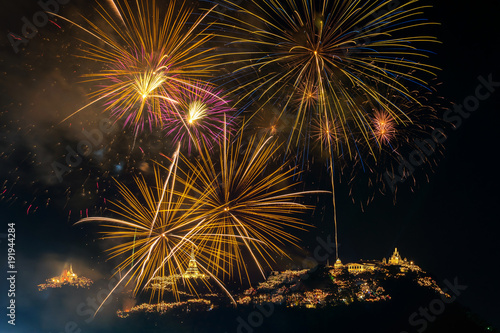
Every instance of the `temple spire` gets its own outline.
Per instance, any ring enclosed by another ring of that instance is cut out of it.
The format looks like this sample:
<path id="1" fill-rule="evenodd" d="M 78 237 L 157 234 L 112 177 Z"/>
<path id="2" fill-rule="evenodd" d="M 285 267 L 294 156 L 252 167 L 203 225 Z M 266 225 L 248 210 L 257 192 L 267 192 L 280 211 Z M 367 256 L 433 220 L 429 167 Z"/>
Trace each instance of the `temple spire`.
<path id="1" fill-rule="evenodd" d="M 205 275 L 201 273 L 200 272 L 198 268 L 197 261 L 196 262 L 194 251 L 194 246 L 191 251 L 190 258 L 186 272 L 183 275 L 184 278 L 205 278 Z"/>

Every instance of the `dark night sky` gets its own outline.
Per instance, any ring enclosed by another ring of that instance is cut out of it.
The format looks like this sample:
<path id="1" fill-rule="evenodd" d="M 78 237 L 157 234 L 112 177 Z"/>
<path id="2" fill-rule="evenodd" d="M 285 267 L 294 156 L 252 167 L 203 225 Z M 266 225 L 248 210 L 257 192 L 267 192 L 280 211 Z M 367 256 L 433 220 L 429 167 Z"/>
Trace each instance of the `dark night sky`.
<path id="1" fill-rule="evenodd" d="M 6 181 L 8 192 L 19 198 L 15 201 L 6 196 L 0 201 L 1 233 L 5 233 L 7 222 L 16 222 L 20 288 L 30 288 L 57 273 L 63 263 L 69 259 L 83 267 L 83 275 L 96 279 L 106 277 L 112 266 L 103 260 L 99 241 L 94 244 L 95 230 L 91 228 L 80 229 L 71 225 L 78 220 L 78 210 L 90 208 L 103 197 L 113 196 L 84 181 L 88 174 L 94 175 L 101 170 L 92 163 L 66 177 L 61 185 L 52 177 L 50 164 L 64 155 L 64 142 L 76 142 L 73 128 L 92 127 L 101 115 L 94 108 L 72 120 L 72 126 L 50 128 L 85 101 L 85 85 L 79 83 L 79 75 L 93 70 L 93 66 L 72 57 L 78 44 L 74 37 L 83 35 L 74 28 L 61 30 L 49 22 L 18 55 L 14 53 L 6 37 L 8 31 L 19 33 L 23 16 L 30 16 L 38 10 L 35 1 L 21 0 L 3 3 L 1 14 L 0 101 L 0 160 L 0 182 Z M 500 88 L 456 130 L 448 130 L 445 153 L 428 182 L 422 180 L 414 193 L 403 185 L 394 206 L 392 197 L 377 196 L 364 212 L 350 200 L 346 186 L 339 186 L 337 197 L 341 259 L 345 262 L 358 259 L 378 259 L 389 256 L 396 246 L 404 256 L 412 259 L 426 271 L 432 273 L 438 282 L 455 278 L 468 287 L 458 301 L 500 328 L 500 314 L 497 256 L 500 252 L 498 206 L 499 201 L 498 140 L 500 117 Z M 444 44 L 431 46 L 437 54 L 429 61 L 440 68 L 438 93 L 449 103 L 461 104 L 466 97 L 474 93 L 479 83 L 478 76 L 493 75 L 493 80 L 500 83 L 499 56 L 500 27 L 493 2 L 487 0 L 470 1 L 437 1 L 426 16 L 443 24 L 433 31 Z M 126 152 L 118 149 L 125 143 L 107 138 L 110 149 L 117 148 L 117 152 L 104 151 L 104 159 L 111 159 L 106 165 L 118 178 L 123 176 L 117 168 L 118 163 L 137 165 L 161 151 L 161 145 L 152 144 L 150 156 L 133 158 L 127 161 Z M 314 250 L 316 236 L 324 237 L 333 230 L 331 223 L 331 209 L 328 205 L 323 221 L 315 214 L 316 229 L 303 237 L 306 249 Z M 73 0 L 59 11 L 73 19 L 80 12 L 89 15 L 92 11 L 86 0 Z M 65 207 L 67 187 L 75 194 Z M 26 213 L 31 202 L 38 211 Z M 29 297 L 23 297 L 19 301 L 26 300 L 25 309 L 29 308 Z M 90 193 L 81 198 L 79 192 Z M 1 239 L 2 254 L 5 241 Z M 51 202 L 45 207 L 47 197 Z M 68 207 L 74 211 L 69 216 Z"/>

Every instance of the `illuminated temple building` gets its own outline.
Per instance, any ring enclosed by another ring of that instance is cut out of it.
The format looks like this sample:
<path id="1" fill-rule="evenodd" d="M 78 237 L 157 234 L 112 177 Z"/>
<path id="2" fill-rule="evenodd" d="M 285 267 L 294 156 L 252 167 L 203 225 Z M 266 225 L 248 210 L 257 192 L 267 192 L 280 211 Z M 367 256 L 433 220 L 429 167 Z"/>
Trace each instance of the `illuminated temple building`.
<path id="1" fill-rule="evenodd" d="M 388 264 L 391 265 L 400 265 L 405 264 L 407 263 L 407 259 L 402 259 L 402 258 L 397 249 L 396 247 L 395 250 L 393 254 L 389 259 Z M 384 264 L 386 261 L 385 257 L 383 260 Z"/>
<path id="2" fill-rule="evenodd" d="M 182 276 L 183 278 L 192 279 L 207 279 L 208 277 L 204 274 L 200 273 L 197 264 L 194 254 L 194 252 L 191 252 L 191 255 L 187 270 L 185 272 Z"/>
<path id="3" fill-rule="evenodd" d="M 349 273 L 355 274 L 370 271 L 374 271 L 376 268 L 376 264 L 372 263 L 350 263 L 346 265 Z"/>
<path id="4" fill-rule="evenodd" d="M 389 259 L 383 258 L 382 261 L 372 260 L 361 260 L 357 262 L 344 265 L 340 262 L 340 259 L 338 259 L 334 266 L 334 271 L 338 272 L 345 267 L 350 274 L 356 274 L 366 272 L 372 272 L 378 269 L 389 266 L 399 266 L 401 271 L 401 272 L 414 271 L 421 271 L 420 267 L 416 265 L 413 261 L 409 261 L 401 256 L 397 248 L 395 248 L 394 252 Z"/>
<path id="5" fill-rule="evenodd" d="M 340 259 L 338 258 L 337 258 L 335 263 L 334 265 L 334 269 L 342 269 L 343 265 Z"/>
<path id="6" fill-rule="evenodd" d="M 205 280 L 209 278 L 208 276 L 200 272 L 198 268 L 197 262 L 194 255 L 194 252 L 191 252 L 191 254 L 187 269 L 183 274 L 174 274 L 167 276 L 156 276 L 150 280 L 152 281 L 147 288 L 154 289 L 168 289 L 171 285 L 175 284 L 177 280 L 186 279 L 200 279 Z"/>
<path id="7" fill-rule="evenodd" d="M 415 265 L 413 261 L 408 261 L 406 258 L 402 259 L 402 257 L 399 253 L 397 249 L 396 247 L 393 255 L 389 258 L 388 263 L 384 257 L 383 262 L 382 260 L 383 264 L 390 265 L 396 265 L 401 266 L 401 272 L 405 272 L 409 270 L 414 271 L 419 271 L 421 270 L 419 266 Z"/>
<path id="8" fill-rule="evenodd" d="M 69 270 L 64 269 L 62 273 L 59 277 L 55 277 L 51 278 L 51 281 L 57 283 L 62 283 L 66 282 L 71 283 L 77 280 L 78 278 L 78 276 L 74 273 L 72 269 L 72 265 L 70 263 L 70 267 Z"/>
<path id="9" fill-rule="evenodd" d="M 85 277 L 78 277 L 73 271 L 71 263 L 69 269 L 64 269 L 60 276 L 54 277 L 46 280 L 46 283 L 38 285 L 40 291 L 44 290 L 48 288 L 59 288 L 66 285 L 71 286 L 84 288 L 88 288 L 93 282 L 89 279 Z"/>
<path id="10" fill-rule="evenodd" d="M 205 289 L 209 283 L 203 280 L 209 280 L 209 276 L 200 272 L 194 253 L 192 250 L 187 267 L 184 272 L 180 274 L 160 275 L 153 277 L 144 289 L 150 290 L 154 293 L 159 292 L 159 303 L 155 304 L 150 304 L 152 298 L 145 294 L 150 300 L 141 299 L 147 302 L 126 309 L 117 311 L 117 315 L 121 318 L 126 318 L 131 314 L 140 312 L 165 314 L 171 311 L 209 311 L 216 307 L 211 300 L 200 298 L 210 296 L 219 296 L 215 294 L 207 294 Z M 164 295 L 165 291 L 173 292 L 173 294 Z M 207 288 L 211 292 L 210 287 Z"/>

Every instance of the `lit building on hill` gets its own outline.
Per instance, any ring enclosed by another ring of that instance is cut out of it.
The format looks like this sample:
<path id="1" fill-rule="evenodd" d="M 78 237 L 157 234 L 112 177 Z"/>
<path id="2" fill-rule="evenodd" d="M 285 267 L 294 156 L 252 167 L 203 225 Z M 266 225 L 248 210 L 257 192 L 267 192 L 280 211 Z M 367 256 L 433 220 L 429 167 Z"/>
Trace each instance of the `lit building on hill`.
<path id="1" fill-rule="evenodd" d="M 383 258 L 382 261 L 372 260 L 367 261 L 363 260 L 358 261 L 353 263 L 348 263 L 343 266 L 339 258 L 334 265 L 334 269 L 330 271 L 330 274 L 334 276 L 338 275 L 342 270 L 345 267 L 349 273 L 353 274 L 357 274 L 365 272 L 372 272 L 383 267 L 390 266 L 399 266 L 402 273 L 410 271 L 421 271 L 420 267 L 416 265 L 413 261 L 409 261 L 401 256 L 397 248 L 395 248 L 394 252 L 389 259 Z"/>
<path id="2" fill-rule="evenodd" d="M 343 265 L 340 259 L 338 257 L 334 265 L 334 269 L 338 270 L 343 268 Z"/>
<path id="3" fill-rule="evenodd" d="M 407 263 L 407 259 L 402 259 L 402 258 L 397 249 L 396 247 L 395 250 L 392 256 L 389 258 L 388 263 L 390 265 L 402 265 Z M 385 258 L 384 259 L 385 261 Z"/>
<path id="4" fill-rule="evenodd" d="M 167 276 L 155 276 L 146 288 L 149 289 L 166 290 L 172 288 L 172 285 L 176 284 L 178 280 L 189 279 L 199 279 L 206 280 L 210 277 L 204 274 L 199 271 L 196 259 L 195 260 L 194 252 L 192 252 L 188 266 L 186 270 L 183 274 L 174 274 Z"/>
<path id="5" fill-rule="evenodd" d="M 409 261 L 405 258 L 403 259 L 401 255 L 399 253 L 397 248 L 395 248 L 393 255 L 392 255 L 387 262 L 385 258 L 384 258 L 382 262 L 387 265 L 396 265 L 401 267 L 401 271 L 403 272 L 407 272 L 408 270 L 415 271 L 421 271 L 420 267 L 416 265 L 415 265 L 413 261 Z"/>
<path id="6" fill-rule="evenodd" d="M 38 285 L 40 291 L 44 290 L 48 288 L 59 288 L 65 285 L 84 288 L 88 288 L 93 282 L 93 281 L 85 277 L 79 277 L 73 271 L 71 263 L 69 269 L 64 269 L 60 276 L 54 277 L 46 280 L 46 283 Z"/>
<path id="7" fill-rule="evenodd" d="M 55 277 L 50 280 L 53 282 L 58 283 L 62 283 L 66 282 L 71 283 L 77 280 L 78 278 L 78 276 L 74 273 L 72 269 L 72 265 L 70 263 L 70 267 L 69 270 L 64 269 L 62 273 L 59 277 Z"/>
<path id="8" fill-rule="evenodd" d="M 354 274 L 361 273 L 369 271 L 374 271 L 377 267 L 375 263 L 350 263 L 346 265 L 349 273 Z"/>
<path id="9" fill-rule="evenodd" d="M 192 251 L 191 255 L 187 270 L 186 270 L 182 276 L 183 278 L 192 279 L 207 279 L 208 277 L 204 274 L 199 271 L 197 263 L 193 252 Z"/>

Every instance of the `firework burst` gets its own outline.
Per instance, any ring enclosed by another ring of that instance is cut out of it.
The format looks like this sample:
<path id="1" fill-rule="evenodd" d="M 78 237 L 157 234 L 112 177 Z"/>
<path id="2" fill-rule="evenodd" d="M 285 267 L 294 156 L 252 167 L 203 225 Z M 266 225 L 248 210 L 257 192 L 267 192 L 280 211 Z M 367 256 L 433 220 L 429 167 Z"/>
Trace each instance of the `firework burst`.
<path id="1" fill-rule="evenodd" d="M 230 115 L 234 112 L 229 105 L 229 101 L 222 96 L 221 92 L 209 85 L 205 84 L 201 85 L 194 84 L 183 88 L 179 93 L 176 105 L 167 105 L 163 113 L 163 122 L 167 136 L 173 137 L 174 142 L 183 142 L 188 148 L 188 152 L 191 152 L 192 146 L 199 147 L 201 142 L 210 148 L 217 142 L 223 134 L 224 125 L 228 128 L 232 129 L 234 125 L 234 118 Z"/>
<path id="2" fill-rule="evenodd" d="M 394 6 L 388 1 L 329 0 L 311 1 L 289 0 L 247 1 L 244 6 L 234 5 L 229 0 L 225 0 L 226 5 L 235 7 L 243 15 L 235 18 L 226 15 L 228 21 L 237 21 L 239 34 L 232 36 L 235 51 L 231 60 L 223 65 L 234 65 L 239 76 L 247 78 L 247 82 L 234 90 L 242 94 L 241 101 L 248 99 L 259 99 L 264 105 L 270 103 L 283 105 L 282 113 L 292 113 L 295 117 L 286 149 L 287 153 L 291 148 L 304 149 L 303 158 L 307 156 L 314 118 L 319 124 L 322 141 L 326 139 L 332 188 L 334 188 L 334 148 L 341 148 L 343 152 L 341 156 L 357 162 L 360 157 L 360 145 L 370 151 L 372 157 L 376 156 L 375 147 L 381 144 L 376 140 L 372 140 L 376 124 L 372 123 L 368 110 L 363 107 L 363 103 L 368 101 L 387 113 L 397 122 L 404 122 L 405 113 L 378 91 L 380 87 L 390 88 L 401 96 L 418 103 L 407 87 L 408 83 L 427 86 L 424 76 L 433 75 L 437 68 L 423 62 L 428 56 L 427 51 L 420 49 L 422 43 L 438 42 L 435 37 L 424 35 L 413 35 L 413 28 L 435 25 L 422 18 L 423 9 L 430 6 L 420 5 L 419 0 L 411 0 Z M 335 225 L 337 227 L 334 196 L 333 200 Z M 324 136 L 325 126 L 328 134 Z M 228 22 L 227 28 L 234 22 Z"/>
<path id="3" fill-rule="evenodd" d="M 103 47 L 96 45 L 94 41 L 83 40 L 84 45 L 82 58 L 98 62 L 104 67 L 101 71 L 86 75 L 86 80 L 95 84 L 99 88 L 90 95 L 92 102 L 78 110 L 74 114 L 97 102 L 103 102 L 106 110 L 110 110 L 115 119 L 123 119 L 125 124 L 134 127 L 136 131 L 141 130 L 147 125 L 162 124 L 161 105 L 175 105 L 179 88 L 190 85 L 192 80 L 206 78 L 212 72 L 206 68 L 214 63 L 217 55 L 210 53 L 211 49 L 206 47 L 206 43 L 214 36 L 206 31 L 211 24 L 202 25 L 207 15 L 196 16 L 183 2 L 171 1 L 166 7 L 166 13 L 160 12 L 154 1 L 136 2 L 134 7 L 126 1 L 122 3 L 111 1 L 113 11 L 107 12 L 102 5 L 98 11 L 100 16 L 107 24 L 106 28 L 101 28 L 86 18 L 88 29 L 74 23 L 93 37 L 104 44 Z M 110 34 L 103 30 L 111 30 Z"/>
<path id="4" fill-rule="evenodd" d="M 338 119 L 338 137 L 344 137 L 346 156 L 355 156 L 357 140 L 351 140 L 352 131 L 359 131 L 361 140 L 369 142 L 373 126 L 367 113 L 360 105 L 367 97 L 396 119 L 404 117 L 397 106 L 392 104 L 376 89 L 375 84 L 390 87 L 407 98 L 412 98 L 406 85 L 411 81 L 426 86 L 426 82 L 421 76 L 434 74 L 436 68 L 422 62 L 427 56 L 427 52 L 419 48 L 420 43 L 437 42 L 436 38 L 429 36 L 412 36 L 412 28 L 433 25 L 421 17 L 423 11 L 427 6 L 420 5 L 418 0 L 412 0 L 388 9 L 390 3 L 373 0 L 363 2 L 355 0 L 287 1 L 270 0 L 262 2 L 253 0 L 247 2 L 244 6 L 234 5 L 242 14 L 243 18 L 233 18 L 227 15 L 227 28 L 236 20 L 238 35 L 232 36 L 236 52 L 231 53 L 232 61 L 222 64 L 230 66 L 235 63 L 237 74 L 248 78 L 248 82 L 234 89 L 242 94 L 241 101 L 257 96 L 264 103 L 281 103 L 283 112 L 292 112 L 295 116 L 287 149 L 299 146 L 310 133 L 312 118 Z M 231 6 L 230 1 L 226 0 L 227 5 Z"/>
<path id="5" fill-rule="evenodd" d="M 370 111 L 374 129 L 371 135 L 372 145 L 378 148 L 373 150 L 367 143 L 358 145 L 357 158 L 352 160 L 343 160 L 341 164 L 344 171 L 348 176 L 353 201 L 359 201 L 362 207 L 369 204 L 373 199 L 376 193 L 388 194 L 396 198 L 399 181 L 394 181 L 393 176 L 400 177 L 412 191 L 417 185 L 417 179 L 422 177 L 427 180 L 443 151 L 444 147 L 433 139 L 433 135 L 441 135 L 445 137 L 443 129 L 448 127 L 438 115 L 445 109 L 436 97 L 434 89 L 430 91 L 415 90 L 410 92 L 416 101 L 403 97 L 392 89 L 381 89 L 379 91 L 406 116 L 399 119 L 393 118 L 390 113 L 380 109 L 379 105 L 367 102 L 362 106 Z M 412 165 L 409 159 L 415 159 L 418 166 L 418 171 Z"/>
<path id="6" fill-rule="evenodd" d="M 384 111 L 375 111 L 372 120 L 374 132 L 374 136 L 379 144 L 390 144 L 391 140 L 395 137 L 396 126 L 396 122 L 393 118 L 388 112 Z"/>
<path id="7" fill-rule="evenodd" d="M 339 153 L 340 155 L 341 137 L 339 137 L 340 131 L 337 121 L 324 118 L 314 118 L 311 124 L 311 138 L 313 139 L 317 146 L 320 146 L 321 152 L 325 151 L 332 150 L 338 155 Z"/>
<path id="8" fill-rule="evenodd" d="M 295 185 L 292 181 L 294 169 L 284 171 L 280 168 L 273 168 L 271 162 L 280 145 L 270 138 L 257 139 L 253 137 L 244 145 L 240 135 L 234 142 L 229 138 L 221 140 L 218 159 L 214 159 L 206 146 L 200 152 L 200 159 L 193 163 L 186 159 L 184 161 L 190 174 L 197 179 L 195 183 L 196 202 L 203 203 L 199 209 L 202 217 L 207 220 L 205 232 L 213 238 L 207 239 L 204 245 L 212 249 L 213 253 L 209 261 L 214 263 L 213 272 L 231 276 L 238 274 L 241 281 L 244 275 L 250 280 L 244 253 L 250 256 L 264 276 L 264 266 L 270 267 L 273 260 L 273 254 L 288 257 L 281 245 L 287 244 L 297 245 L 299 239 L 286 229 L 304 229 L 310 226 L 297 217 L 296 213 L 302 213 L 311 207 L 296 201 L 307 194 L 326 192 L 322 191 L 300 192 L 288 192 Z"/>
<path id="9" fill-rule="evenodd" d="M 173 292 L 177 295 L 177 277 L 183 275 L 192 256 L 192 250 L 196 252 L 198 266 L 229 294 L 216 276 L 231 277 L 237 274 L 242 282 L 244 274 L 250 280 L 245 258 L 248 254 L 264 276 L 264 266 L 270 267 L 274 254 L 287 257 L 283 244 L 298 245 L 299 238 L 288 232 L 288 228 L 305 229 L 310 226 L 295 216 L 312 207 L 295 202 L 306 194 L 321 193 L 326 191 L 288 192 L 295 185 L 291 180 L 295 170 L 284 171 L 280 168 L 272 169 L 270 162 L 279 147 L 271 138 L 251 138 L 244 149 L 241 136 L 232 143 L 224 127 L 224 138 L 219 141 L 220 151 L 218 160 L 212 159 L 210 150 L 204 143 L 198 160 L 193 163 L 186 158 L 182 159 L 187 168 L 183 171 L 178 168 L 180 143 L 169 168 L 159 165 L 155 170 L 155 187 L 150 187 L 144 178 L 135 177 L 138 195 L 122 184 L 117 184 L 122 200 L 114 203 L 113 213 L 122 218 L 93 217 L 85 218 L 76 223 L 98 222 L 108 230 L 103 232 L 105 239 L 115 239 L 121 243 L 109 249 L 111 258 L 123 258 L 116 270 L 125 273 L 118 283 L 135 283 L 134 292 L 138 292 L 157 280 L 168 281 Z M 162 169 L 168 170 L 166 179 L 161 177 Z M 188 287 L 195 292 L 195 287 L 187 280 Z M 163 289 L 159 289 L 159 298 L 163 293 Z"/>
<path id="10" fill-rule="evenodd" d="M 216 267 L 217 263 L 207 263 L 214 254 L 213 250 L 203 245 L 210 244 L 211 237 L 203 232 L 206 219 L 201 218 L 196 208 L 201 204 L 195 203 L 189 207 L 186 203 L 186 199 L 192 198 L 188 194 L 193 188 L 194 178 L 184 179 L 182 189 L 176 190 L 177 165 L 179 154 L 179 148 L 174 156 L 166 179 L 161 177 L 162 168 L 156 167 L 155 172 L 155 186 L 151 188 L 143 177 L 135 177 L 136 186 L 139 191 L 139 195 L 135 195 L 131 189 L 119 183 L 118 188 L 123 201 L 112 203 L 116 207 L 110 211 L 123 218 L 91 217 L 82 219 L 76 224 L 90 222 L 100 222 L 102 227 L 106 229 L 103 233 L 103 239 L 111 239 L 118 240 L 119 244 L 109 249 L 110 258 L 121 258 L 125 257 L 117 267 L 117 271 L 125 273 L 117 285 L 121 283 L 135 283 L 134 294 L 147 287 L 156 278 L 170 278 L 172 292 L 178 297 L 177 279 L 174 277 L 182 276 L 186 272 L 191 255 L 195 250 L 197 257 L 197 264 L 223 288 L 227 291 L 216 277 L 208 271 L 205 267 Z M 182 279 L 190 290 L 195 291 L 194 284 L 188 279 Z M 160 288 L 158 295 L 161 299 L 164 290 Z M 152 298 L 156 290 L 153 289 Z M 225 255 L 230 258 L 230 253 Z"/>

